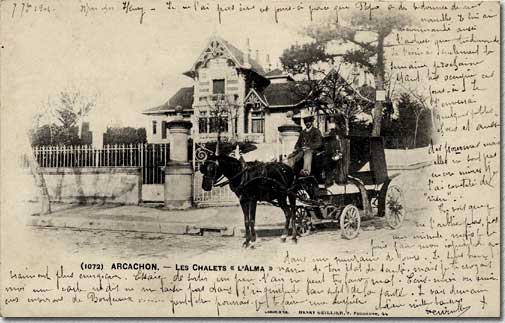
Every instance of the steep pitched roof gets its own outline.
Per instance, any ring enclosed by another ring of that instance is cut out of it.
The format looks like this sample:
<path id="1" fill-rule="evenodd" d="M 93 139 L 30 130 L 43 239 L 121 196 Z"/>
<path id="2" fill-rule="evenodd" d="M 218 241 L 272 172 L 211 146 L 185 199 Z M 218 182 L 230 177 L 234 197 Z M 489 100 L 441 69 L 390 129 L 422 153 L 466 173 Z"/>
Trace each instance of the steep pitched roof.
<path id="1" fill-rule="evenodd" d="M 244 53 L 239 49 L 227 41 L 221 38 L 217 38 L 224 43 L 239 62 L 242 67 L 248 68 L 245 66 L 245 62 L 244 59 L 246 54 Z M 251 65 L 251 69 L 255 71 L 257 73 L 261 75 L 262 75 L 266 74 L 262 66 L 255 60 L 251 58 L 249 58 L 249 64 Z"/>
<path id="2" fill-rule="evenodd" d="M 239 66 L 236 67 L 253 71 L 257 74 L 263 76 L 265 72 L 262 66 L 255 60 L 251 58 L 248 59 L 249 65 L 245 64 L 245 60 L 246 54 L 236 47 L 227 41 L 219 37 L 213 36 L 209 41 L 203 52 L 202 52 L 197 60 L 193 65 L 190 70 L 182 74 L 189 76 L 194 78 L 195 72 L 196 64 L 202 57 L 211 44 L 216 41 L 223 46 L 230 55 L 233 61 Z"/>
<path id="3" fill-rule="evenodd" d="M 194 92 L 194 87 L 185 87 L 178 90 L 168 101 L 163 104 L 159 106 L 148 109 L 143 112 L 143 114 L 155 114 L 174 111 L 175 107 L 180 106 L 185 110 L 191 110 L 192 108 Z"/>

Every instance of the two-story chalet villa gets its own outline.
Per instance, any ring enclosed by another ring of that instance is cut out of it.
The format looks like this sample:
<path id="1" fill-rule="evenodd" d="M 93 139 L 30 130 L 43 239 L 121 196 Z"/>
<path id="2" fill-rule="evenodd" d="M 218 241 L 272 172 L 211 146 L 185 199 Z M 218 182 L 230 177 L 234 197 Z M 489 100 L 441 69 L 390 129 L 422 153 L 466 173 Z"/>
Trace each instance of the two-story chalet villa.
<path id="1" fill-rule="evenodd" d="M 258 143 L 274 143 L 278 141 L 278 127 L 285 122 L 286 111 L 293 111 L 299 122 L 299 113 L 304 108 L 303 101 L 292 92 L 293 78 L 279 69 L 265 69 L 255 60 L 251 58 L 249 48 L 247 54 L 221 38 L 213 37 L 191 68 L 183 74 L 193 79 L 194 86 L 182 88 L 165 103 L 160 106 L 145 110 L 143 114 L 148 116 L 147 136 L 150 143 L 168 142 L 168 131 L 165 124 L 175 116 L 175 108 L 180 105 L 183 109 L 183 116 L 193 122 L 193 138 L 198 141 L 208 141 L 217 139 L 217 124 L 215 116 L 212 112 L 218 102 L 226 102 L 232 111 L 226 121 L 222 137 L 232 137 L 242 141 L 252 141 Z"/>

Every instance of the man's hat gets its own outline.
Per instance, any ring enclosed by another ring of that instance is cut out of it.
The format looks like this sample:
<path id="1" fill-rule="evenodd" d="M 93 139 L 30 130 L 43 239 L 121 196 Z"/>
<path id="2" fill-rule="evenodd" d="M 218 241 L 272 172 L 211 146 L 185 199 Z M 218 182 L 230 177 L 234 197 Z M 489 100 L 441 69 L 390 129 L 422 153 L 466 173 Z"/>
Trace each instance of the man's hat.
<path id="1" fill-rule="evenodd" d="M 306 110 L 302 110 L 301 114 L 301 118 L 305 121 L 307 120 L 308 121 L 314 121 L 314 116 L 310 111 Z"/>

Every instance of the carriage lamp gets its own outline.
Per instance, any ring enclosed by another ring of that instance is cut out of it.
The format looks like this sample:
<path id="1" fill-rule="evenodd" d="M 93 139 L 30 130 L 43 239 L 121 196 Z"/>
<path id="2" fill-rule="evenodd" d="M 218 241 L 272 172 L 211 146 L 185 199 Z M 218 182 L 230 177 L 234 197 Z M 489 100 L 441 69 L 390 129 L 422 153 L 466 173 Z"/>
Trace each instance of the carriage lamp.
<path id="1" fill-rule="evenodd" d="M 343 156 L 341 152 L 337 151 L 332 157 L 332 160 L 337 161 L 343 158 L 341 157 Z"/>

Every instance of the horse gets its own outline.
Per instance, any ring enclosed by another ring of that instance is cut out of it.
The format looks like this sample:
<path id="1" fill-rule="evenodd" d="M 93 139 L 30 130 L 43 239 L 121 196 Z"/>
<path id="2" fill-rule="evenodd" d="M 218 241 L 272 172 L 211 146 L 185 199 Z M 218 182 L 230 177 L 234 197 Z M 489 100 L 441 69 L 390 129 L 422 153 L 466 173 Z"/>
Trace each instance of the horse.
<path id="1" fill-rule="evenodd" d="M 240 161 L 232 157 L 219 155 L 213 155 L 208 158 L 200 168 L 200 172 L 203 174 L 202 189 L 209 192 L 213 186 L 222 186 L 229 184 L 231 190 L 236 194 L 239 199 L 243 213 L 246 236 L 242 246 L 254 248 L 256 239 L 255 222 L 257 201 L 265 201 L 277 206 L 283 210 L 286 219 L 281 241 L 285 242 L 287 238 L 290 222 L 292 226 L 292 238 L 293 242 L 297 242 L 297 234 L 295 229 L 295 220 L 296 196 L 293 190 L 295 186 L 296 177 L 291 167 L 281 162 L 248 162 Z M 227 179 L 224 183 L 218 183 L 223 177 Z"/>

